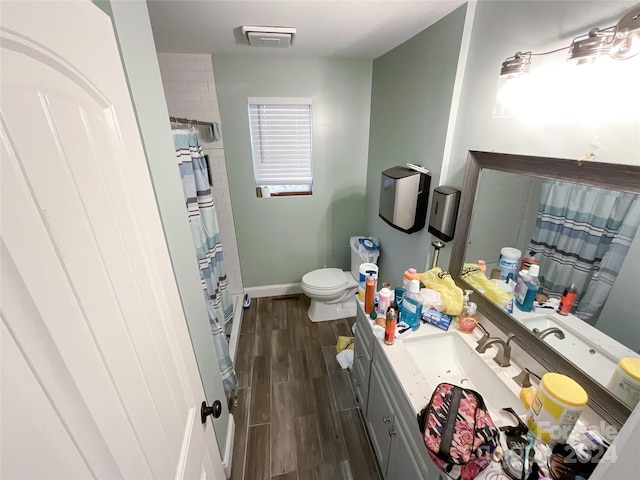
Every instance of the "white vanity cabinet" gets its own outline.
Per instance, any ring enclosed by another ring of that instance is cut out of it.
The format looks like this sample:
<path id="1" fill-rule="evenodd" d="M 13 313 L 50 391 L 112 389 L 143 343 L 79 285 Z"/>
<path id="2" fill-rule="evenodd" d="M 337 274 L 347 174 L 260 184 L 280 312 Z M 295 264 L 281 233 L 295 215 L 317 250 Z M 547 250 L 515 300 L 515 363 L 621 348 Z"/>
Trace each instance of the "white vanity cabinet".
<path id="1" fill-rule="evenodd" d="M 366 340 L 361 341 L 362 358 L 355 357 L 354 366 L 354 380 L 358 381 L 366 372 L 366 383 L 361 383 L 366 393 L 361 392 L 360 387 L 355 387 L 356 397 L 360 394 L 365 401 L 360 403 L 368 432 L 384 478 L 390 480 L 439 480 L 439 471 L 428 457 L 417 422 L 416 415 L 396 377 L 383 349 L 386 348 L 381 342 L 373 338 L 370 323 L 359 308 L 358 315 L 358 326 L 356 332 L 355 352 L 358 352 L 358 332 L 370 334 L 369 341 L 371 349 L 366 348 L 368 344 Z M 361 373 L 357 373 L 359 361 L 362 368 Z"/>
<path id="2" fill-rule="evenodd" d="M 366 419 L 366 423 L 373 446 L 385 479 L 422 480 L 438 480 L 439 472 L 428 457 L 417 422 L 416 415 L 406 398 L 403 390 L 399 384 L 383 351 L 383 346 L 375 341 L 372 361 L 368 408 Z"/>
<path id="3" fill-rule="evenodd" d="M 356 400 L 361 409 L 363 417 L 366 418 L 368 402 L 373 342 L 374 339 L 371 327 L 365 316 L 359 311 L 357 317 L 357 325 L 354 337 L 354 361 L 352 375 L 353 384 Z"/>

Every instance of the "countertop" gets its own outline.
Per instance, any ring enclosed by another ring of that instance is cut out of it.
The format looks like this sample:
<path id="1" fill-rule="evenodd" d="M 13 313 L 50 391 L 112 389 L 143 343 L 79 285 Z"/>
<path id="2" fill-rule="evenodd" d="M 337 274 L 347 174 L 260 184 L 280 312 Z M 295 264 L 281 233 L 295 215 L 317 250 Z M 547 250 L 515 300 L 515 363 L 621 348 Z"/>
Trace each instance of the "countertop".
<path id="1" fill-rule="evenodd" d="M 374 336 L 390 363 L 404 394 L 412 406 L 416 414 L 427 405 L 437 384 L 431 385 L 424 377 L 403 341 L 409 338 L 418 338 L 452 333 L 459 336 L 474 350 L 481 335 L 481 331 L 478 327 L 471 333 L 463 333 L 458 330 L 455 318 L 447 332 L 430 324 L 422 323 L 418 330 L 414 331 L 409 330 L 396 337 L 394 345 L 385 345 L 382 336 L 375 336 L 374 321 L 367 320 L 368 324 L 374 331 Z M 497 352 L 497 347 L 492 346 L 483 354 L 478 354 L 481 358 L 514 395 L 516 400 L 519 398 L 520 387 L 512 378 L 520 373 L 522 369 L 513 363 L 508 367 L 501 367 L 494 362 L 493 358 Z M 504 405 L 492 405 L 489 400 L 485 398 L 489 412 L 496 426 L 515 425 L 513 417 L 501 410 Z M 493 461 L 489 467 L 476 477 L 480 480 L 487 479 L 493 473 L 504 473 L 499 463 Z M 461 383 L 461 386 L 474 389 L 484 396 L 488 393 L 482 385 L 476 385 L 471 378 L 468 386 Z M 526 408 L 518 401 L 513 407 L 523 421 L 526 414 Z M 580 424 L 583 431 L 587 427 L 588 422 L 581 418 Z M 364 307 L 362 302 L 358 300 L 358 307 L 364 315 Z M 503 449 L 507 450 L 504 442 Z M 504 476 L 499 478 L 508 478 Z"/>

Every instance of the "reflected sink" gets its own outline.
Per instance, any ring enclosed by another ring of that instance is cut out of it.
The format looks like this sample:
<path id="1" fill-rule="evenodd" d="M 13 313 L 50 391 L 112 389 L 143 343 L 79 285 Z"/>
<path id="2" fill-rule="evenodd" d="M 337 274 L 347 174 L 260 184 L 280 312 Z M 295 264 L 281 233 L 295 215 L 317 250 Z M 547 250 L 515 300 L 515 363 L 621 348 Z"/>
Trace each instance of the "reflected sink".
<path id="1" fill-rule="evenodd" d="M 476 351 L 458 334 L 454 332 L 413 338 L 409 337 L 402 341 L 424 378 L 434 390 L 439 383 L 446 382 L 475 390 L 482 395 L 492 413 L 506 407 L 511 407 L 519 414 L 524 414 L 524 408 L 519 399 Z M 492 363 L 492 354 L 488 358 Z M 508 377 L 504 377 L 509 381 L 513 381 Z"/>
<path id="2" fill-rule="evenodd" d="M 527 329 L 532 330 L 536 328 L 541 331 L 551 327 L 556 327 L 563 331 L 565 335 L 565 339 L 559 339 L 553 334 L 546 336 L 543 340 L 578 367 L 593 377 L 600 383 L 606 386 L 610 380 L 617 363 L 617 359 L 572 329 L 555 321 L 552 317 L 535 317 L 531 318 L 519 320 L 524 324 Z"/>

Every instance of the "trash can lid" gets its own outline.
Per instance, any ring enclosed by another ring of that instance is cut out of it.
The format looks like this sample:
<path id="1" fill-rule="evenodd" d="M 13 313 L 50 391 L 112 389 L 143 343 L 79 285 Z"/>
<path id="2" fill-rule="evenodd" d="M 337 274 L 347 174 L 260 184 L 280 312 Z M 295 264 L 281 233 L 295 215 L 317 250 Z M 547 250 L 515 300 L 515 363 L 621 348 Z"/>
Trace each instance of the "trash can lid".
<path id="1" fill-rule="evenodd" d="M 366 250 L 370 251 L 374 251 L 379 249 L 378 245 L 376 245 L 373 241 L 368 238 L 361 238 L 360 237 L 359 242 Z"/>

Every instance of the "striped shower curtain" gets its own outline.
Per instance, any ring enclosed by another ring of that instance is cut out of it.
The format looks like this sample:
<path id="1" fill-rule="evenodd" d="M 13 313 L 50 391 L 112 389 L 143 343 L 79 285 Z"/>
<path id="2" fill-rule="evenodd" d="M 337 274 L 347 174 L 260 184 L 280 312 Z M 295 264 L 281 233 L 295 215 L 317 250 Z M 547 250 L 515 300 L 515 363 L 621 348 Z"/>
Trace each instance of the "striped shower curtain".
<path id="1" fill-rule="evenodd" d="M 542 187 L 536 225 L 529 249 L 540 264 L 541 285 L 544 293 L 558 297 L 572 282 L 577 286 L 577 304 L 572 313 L 587 322 L 596 321 L 598 313 L 606 301 L 640 223 L 640 200 L 637 195 L 559 181 L 545 181 Z"/>
<path id="2" fill-rule="evenodd" d="M 219 366 L 225 390 L 230 393 L 238 389 L 238 382 L 230 356 L 225 333 L 230 333 L 233 316 L 233 303 L 223 262 L 223 253 L 214 201 L 210 187 L 206 162 L 196 131 L 186 130 L 174 130 L 173 136 L 191 232 L 199 264 L 200 275 Z"/>

